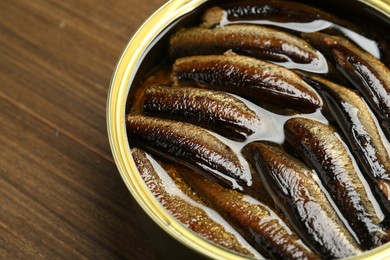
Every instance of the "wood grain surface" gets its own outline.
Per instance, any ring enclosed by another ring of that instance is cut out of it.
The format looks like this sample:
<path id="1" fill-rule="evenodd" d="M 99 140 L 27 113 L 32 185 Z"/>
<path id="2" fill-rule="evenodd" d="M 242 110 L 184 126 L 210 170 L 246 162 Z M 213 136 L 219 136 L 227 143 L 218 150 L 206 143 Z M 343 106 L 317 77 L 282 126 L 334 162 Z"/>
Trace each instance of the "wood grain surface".
<path id="1" fill-rule="evenodd" d="M 82 0 L 61 1 L 57 0 L 1 0 L 0 5 L 0 200 L 0 259 L 51 259 L 55 258 L 78 259 L 159 259 L 159 254 L 151 244 L 139 224 L 130 195 L 117 170 L 112 157 L 107 138 L 105 109 L 108 88 L 115 65 L 126 43 L 143 21 L 165 2 L 164 0 Z"/>

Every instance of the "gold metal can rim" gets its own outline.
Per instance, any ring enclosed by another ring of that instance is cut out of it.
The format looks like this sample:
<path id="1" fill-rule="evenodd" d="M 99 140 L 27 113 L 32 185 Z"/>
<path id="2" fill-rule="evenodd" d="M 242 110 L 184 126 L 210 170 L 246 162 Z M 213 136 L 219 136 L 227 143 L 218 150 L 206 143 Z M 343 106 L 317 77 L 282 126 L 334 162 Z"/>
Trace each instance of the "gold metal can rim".
<path id="1" fill-rule="evenodd" d="M 246 259 L 246 258 L 219 247 L 203 239 L 184 226 L 166 211 L 153 195 L 145 184 L 138 171 L 132 158 L 126 132 L 125 121 L 126 103 L 131 84 L 135 77 L 137 69 L 151 44 L 160 33 L 177 19 L 191 12 L 201 5 L 207 2 L 207 0 L 170 0 L 153 14 L 139 29 L 128 43 L 119 60 L 113 75 L 108 93 L 107 104 L 107 127 L 109 140 L 114 160 L 125 184 L 136 201 L 146 213 L 155 223 L 172 237 L 186 246 L 207 257 L 214 259 Z M 349 258 L 350 259 L 370 259 L 381 260 L 390 259 L 390 242 L 382 246 L 358 256 Z M 390 18 L 390 0 L 358 0 L 381 13 Z"/>

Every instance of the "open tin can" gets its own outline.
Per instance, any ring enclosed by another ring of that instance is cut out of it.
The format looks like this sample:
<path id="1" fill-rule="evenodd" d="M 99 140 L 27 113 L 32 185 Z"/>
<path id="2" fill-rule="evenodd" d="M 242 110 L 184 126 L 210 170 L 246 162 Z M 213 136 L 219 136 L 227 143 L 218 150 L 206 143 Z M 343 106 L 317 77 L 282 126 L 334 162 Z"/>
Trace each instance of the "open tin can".
<path id="1" fill-rule="evenodd" d="M 201 255 L 214 259 L 244 259 L 244 257 L 210 243 L 190 230 L 169 214 L 156 199 L 145 184 L 138 171 L 132 157 L 126 130 L 125 117 L 128 107 L 128 95 L 134 95 L 134 86 L 142 80 L 146 74 L 156 66 L 167 53 L 168 39 L 170 34 L 179 28 L 194 25 L 194 19 L 199 19 L 201 14 L 206 8 L 222 1 L 193 0 L 171 0 L 153 14 L 134 35 L 127 45 L 120 58 L 114 73 L 108 95 L 107 110 L 107 123 L 109 139 L 113 155 L 118 169 L 126 185 L 137 203 L 154 222 L 171 237 L 185 246 Z M 322 3 L 327 3 L 340 13 L 340 10 L 366 15 L 379 22 L 385 24 L 390 28 L 390 2 L 386 0 L 347 0 L 341 1 L 327 0 Z M 390 259 L 390 242 L 373 250 L 368 251 L 350 259 Z"/>

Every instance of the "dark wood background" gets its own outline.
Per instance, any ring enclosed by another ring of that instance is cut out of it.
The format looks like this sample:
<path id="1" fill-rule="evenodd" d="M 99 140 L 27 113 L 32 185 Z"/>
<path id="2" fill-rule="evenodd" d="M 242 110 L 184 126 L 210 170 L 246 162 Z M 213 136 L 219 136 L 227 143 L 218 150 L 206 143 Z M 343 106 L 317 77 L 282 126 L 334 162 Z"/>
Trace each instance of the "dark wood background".
<path id="1" fill-rule="evenodd" d="M 117 258 L 138 259 L 158 259 L 159 255 L 147 238 L 134 212 L 130 194 L 122 181 L 113 160 L 107 138 L 105 109 L 108 86 L 116 63 L 126 43 L 143 21 L 165 2 L 164 0 L 67 0 L 0 0 L 0 203 L 0 259 L 70 258 L 113 259 Z"/>

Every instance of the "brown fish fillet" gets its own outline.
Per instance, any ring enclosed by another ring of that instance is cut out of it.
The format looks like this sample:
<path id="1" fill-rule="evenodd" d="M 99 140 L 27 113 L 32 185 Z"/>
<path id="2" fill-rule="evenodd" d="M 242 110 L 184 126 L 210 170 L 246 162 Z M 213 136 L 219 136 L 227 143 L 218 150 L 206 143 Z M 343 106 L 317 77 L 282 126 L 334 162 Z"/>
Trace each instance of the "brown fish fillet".
<path id="1" fill-rule="evenodd" d="M 363 183 L 362 176 L 360 176 L 349 153 L 349 151 L 336 132 L 332 127 L 311 119 L 299 118 L 292 118 L 286 122 L 284 128 L 286 137 L 286 141 L 305 161 L 309 165 L 316 169 L 325 187 L 348 222 L 356 233 L 362 247 L 366 249 L 370 249 L 386 242 L 390 239 L 380 226 L 383 216 L 378 215 L 373 196 L 368 195 L 370 191 L 369 187 Z"/>
<path id="2" fill-rule="evenodd" d="M 243 166 L 236 153 L 219 139 L 204 129 L 187 123 L 135 114 L 128 114 L 126 117 L 126 123 L 127 131 L 130 143 L 169 159 L 185 165 L 197 171 L 207 177 L 229 188 L 238 189 L 247 192 L 255 192 L 258 184 L 256 176 L 252 176 L 250 171 Z"/>
<path id="3" fill-rule="evenodd" d="M 304 23 L 322 19 L 335 22 L 335 23 L 345 25 L 352 26 L 349 23 L 319 9 L 311 6 L 300 3 L 288 1 L 260 0 L 250 1 L 244 0 L 213 7 L 206 10 L 202 18 L 203 24 L 204 26 L 211 27 L 232 22 L 249 23 L 258 20 L 266 20 L 285 23 L 292 22 Z"/>
<path id="4" fill-rule="evenodd" d="M 322 57 L 318 51 L 312 47 L 305 41 L 291 34 L 262 26 L 250 25 L 231 25 L 229 26 L 223 26 L 210 29 L 196 27 L 183 29 L 179 31 L 170 38 L 170 49 L 171 57 L 177 58 L 178 57 L 199 55 L 222 54 L 231 49 L 236 53 L 262 59 L 267 59 L 275 61 L 286 61 L 291 60 L 298 63 L 310 63 L 318 67 Z"/>
<path id="5" fill-rule="evenodd" d="M 237 24 L 254 24 L 259 25 L 275 26 L 281 29 L 288 29 L 292 32 L 315 32 L 320 31 L 335 35 L 343 35 L 356 43 L 362 48 L 370 52 L 377 57 L 382 57 L 386 64 L 389 64 L 389 50 L 388 41 L 383 34 L 387 32 L 385 27 L 381 33 L 381 27 L 375 32 L 362 21 L 357 24 L 338 17 L 312 6 L 291 1 L 259 0 L 250 0 L 248 1 L 242 0 L 229 3 L 221 3 L 217 6 L 212 7 L 206 10 L 202 19 L 202 26 L 208 28 Z"/>
<path id="6" fill-rule="evenodd" d="M 321 189 L 312 176 L 313 172 L 305 165 L 285 152 L 281 147 L 271 143 L 265 142 L 252 142 L 244 147 L 243 152 L 245 156 L 258 171 L 262 180 L 273 197 L 277 199 L 277 203 L 284 213 L 292 222 L 295 229 L 307 243 L 314 250 L 324 258 L 343 258 L 356 255 L 362 252 L 358 245 L 337 215 L 337 214 Z"/>
<path id="7" fill-rule="evenodd" d="M 152 115 L 190 122 L 215 131 L 229 138 L 243 140 L 257 130 L 262 128 L 262 124 L 260 119 L 254 111 L 250 110 L 244 102 L 226 93 L 217 91 L 196 88 L 182 87 L 173 87 L 152 85 L 147 88 L 144 95 L 143 108 L 145 113 Z"/>
<path id="8" fill-rule="evenodd" d="M 132 148 L 131 150 L 134 161 L 141 176 L 150 190 L 160 203 L 177 219 L 186 226 L 202 237 L 222 247 L 250 257 L 260 258 L 261 257 L 231 226 L 210 214 L 215 212 L 206 211 L 204 205 L 194 192 L 189 196 L 186 194 L 192 189 L 181 179 L 180 175 L 173 171 L 166 172 L 161 168 L 161 172 L 156 171 L 151 162 L 147 157 L 144 151 L 138 148 Z M 172 187 L 167 187 L 167 184 L 174 184 L 179 188 L 178 190 Z"/>
<path id="9" fill-rule="evenodd" d="M 231 54 L 221 55 L 196 56 L 181 58 L 177 59 L 173 66 L 173 79 L 176 85 L 185 85 L 203 87 L 230 92 L 247 98 L 259 104 L 272 104 L 279 107 L 288 108 L 298 111 L 307 112 L 313 112 L 322 105 L 322 101 L 318 96 L 316 92 L 295 73 L 280 66 L 248 57 Z"/>
<path id="10" fill-rule="evenodd" d="M 262 254 L 267 258 L 280 259 L 320 259 L 304 245 L 296 234 L 290 230 L 280 217 L 267 206 L 246 195 L 223 187 L 207 180 L 194 173 L 190 170 L 181 168 L 180 170 L 187 181 L 197 192 L 201 198 L 205 200 L 207 204 L 215 209 L 234 227 Z"/>
<path id="11" fill-rule="evenodd" d="M 379 121 L 385 126 L 383 131 L 387 131 L 386 127 L 388 127 L 390 122 L 390 69 L 386 67 L 383 63 L 367 52 L 363 50 L 345 38 L 338 36 L 334 36 L 322 33 L 311 33 L 302 35 L 311 42 L 315 46 L 321 49 L 326 49 L 330 50 L 334 57 L 339 69 L 344 76 L 356 87 L 379 117 Z M 386 132 L 387 136 L 390 136 L 390 133 Z"/>
<path id="12" fill-rule="evenodd" d="M 378 126 L 371 111 L 363 99 L 354 91 L 326 80 L 322 78 L 313 76 L 310 80 L 310 84 L 318 90 L 321 94 L 336 121 L 343 132 L 348 143 L 351 148 L 351 152 L 355 155 L 359 162 L 359 165 L 363 168 L 370 178 L 374 180 L 379 188 L 378 182 L 381 180 L 390 181 L 390 156 L 383 139 L 379 132 L 380 125 Z M 390 198 L 386 191 L 380 197 L 388 201 L 384 201 L 388 212 L 390 212 Z"/>

